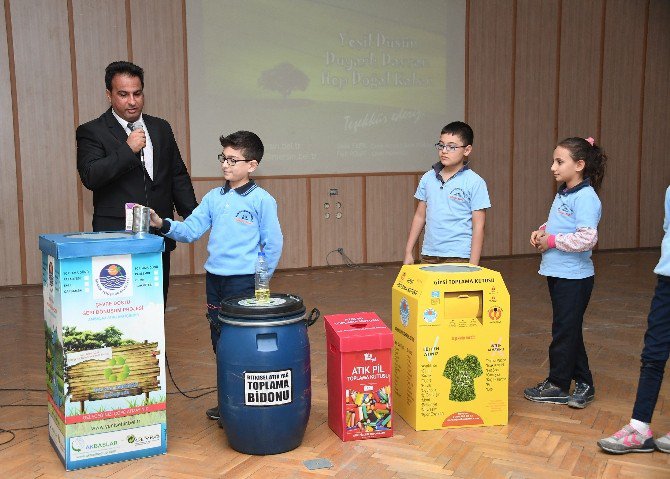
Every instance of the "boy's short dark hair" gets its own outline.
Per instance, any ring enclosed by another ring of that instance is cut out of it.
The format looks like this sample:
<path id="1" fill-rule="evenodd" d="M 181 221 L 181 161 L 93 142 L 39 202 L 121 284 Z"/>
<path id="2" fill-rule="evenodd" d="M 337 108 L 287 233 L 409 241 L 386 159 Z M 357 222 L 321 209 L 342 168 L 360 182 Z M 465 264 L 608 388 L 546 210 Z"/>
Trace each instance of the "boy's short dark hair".
<path id="1" fill-rule="evenodd" d="M 264 147 L 262 141 L 255 133 L 248 131 L 238 131 L 227 136 L 222 135 L 220 138 L 221 145 L 225 148 L 230 147 L 236 150 L 240 150 L 245 159 L 250 160 L 254 160 L 260 163 L 264 152 Z"/>
<path id="2" fill-rule="evenodd" d="M 111 92 L 112 88 L 112 80 L 115 75 L 120 74 L 140 78 L 142 89 L 144 88 L 144 72 L 142 68 L 128 61 L 115 61 L 108 65 L 105 70 L 105 81 L 106 89 Z"/>
<path id="3" fill-rule="evenodd" d="M 442 129 L 441 134 L 450 134 L 455 135 L 459 137 L 463 143 L 462 147 L 463 146 L 473 145 L 474 135 L 472 128 L 468 124 L 464 122 L 459 121 L 455 121 L 448 124 Z"/>

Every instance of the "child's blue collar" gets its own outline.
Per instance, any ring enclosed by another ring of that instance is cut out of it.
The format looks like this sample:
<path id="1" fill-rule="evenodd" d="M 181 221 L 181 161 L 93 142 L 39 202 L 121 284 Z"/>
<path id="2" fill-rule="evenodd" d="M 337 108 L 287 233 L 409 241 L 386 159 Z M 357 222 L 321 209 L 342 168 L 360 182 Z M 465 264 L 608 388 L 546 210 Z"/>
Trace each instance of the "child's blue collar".
<path id="1" fill-rule="evenodd" d="M 432 165 L 432 168 L 435 173 L 437 179 L 438 179 L 444 183 L 444 181 L 441 176 L 440 173 L 444 166 L 438 160 L 438 162 Z M 462 168 L 457 171 L 452 177 L 452 178 L 458 174 L 464 171 L 469 169 L 469 161 L 467 161 L 463 164 Z"/>
<path id="2" fill-rule="evenodd" d="M 241 196 L 245 196 L 251 192 L 256 186 L 255 180 L 251 179 L 247 183 L 237 188 L 231 188 L 229 180 L 225 182 L 221 189 L 221 194 L 224 195 L 228 193 L 232 189 Z"/>
<path id="3" fill-rule="evenodd" d="M 567 188 L 566 183 L 562 183 L 558 189 L 558 194 L 564 196 L 575 192 L 587 186 L 591 186 L 591 180 L 587 177 L 581 182 L 575 186 L 571 188 Z"/>

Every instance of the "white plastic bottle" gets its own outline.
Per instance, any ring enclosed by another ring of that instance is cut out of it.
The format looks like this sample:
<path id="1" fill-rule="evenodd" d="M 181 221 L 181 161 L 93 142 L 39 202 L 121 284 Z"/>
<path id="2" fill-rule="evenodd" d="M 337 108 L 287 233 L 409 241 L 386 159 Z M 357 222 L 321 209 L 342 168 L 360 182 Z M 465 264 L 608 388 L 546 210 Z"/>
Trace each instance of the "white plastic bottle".
<path id="1" fill-rule="evenodd" d="M 258 255 L 255 270 L 255 297 L 258 302 L 269 302 L 270 293 L 269 284 L 270 278 L 267 261 L 263 252 L 259 252 Z"/>

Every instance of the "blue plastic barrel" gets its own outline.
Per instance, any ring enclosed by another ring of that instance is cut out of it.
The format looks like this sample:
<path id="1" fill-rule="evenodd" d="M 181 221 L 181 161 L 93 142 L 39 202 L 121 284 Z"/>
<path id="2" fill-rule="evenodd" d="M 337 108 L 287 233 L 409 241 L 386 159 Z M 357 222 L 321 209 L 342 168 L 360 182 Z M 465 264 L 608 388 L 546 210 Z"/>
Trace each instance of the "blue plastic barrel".
<path id="1" fill-rule="evenodd" d="M 230 298 L 222 302 L 219 317 L 221 325 L 221 333 L 217 349 L 218 402 L 221 416 L 220 420 L 231 447 L 239 452 L 256 455 L 276 454 L 292 450 L 301 444 L 311 409 L 311 376 L 310 349 L 307 329 L 317 318 L 312 319 L 315 309 L 307 320 L 302 299 L 294 295 L 272 294 L 268 303 L 261 303 L 250 297 L 240 296 Z"/>

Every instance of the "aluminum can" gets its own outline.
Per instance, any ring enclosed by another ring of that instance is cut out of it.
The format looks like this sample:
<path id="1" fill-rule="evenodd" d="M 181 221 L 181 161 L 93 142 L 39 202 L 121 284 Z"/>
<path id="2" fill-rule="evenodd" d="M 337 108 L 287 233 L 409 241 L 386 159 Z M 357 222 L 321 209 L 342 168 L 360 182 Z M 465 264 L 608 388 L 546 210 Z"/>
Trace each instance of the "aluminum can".
<path id="1" fill-rule="evenodd" d="M 133 216 L 132 231 L 136 233 L 141 232 L 149 232 L 150 222 L 150 208 L 145 206 L 139 205 L 135 205 L 133 208 Z"/>

